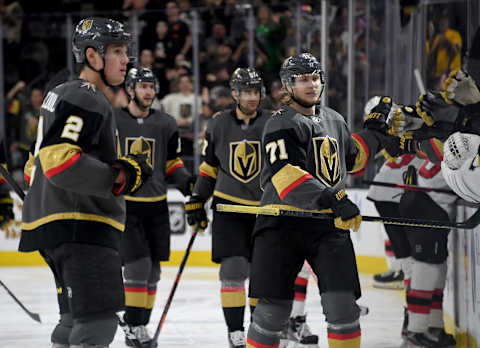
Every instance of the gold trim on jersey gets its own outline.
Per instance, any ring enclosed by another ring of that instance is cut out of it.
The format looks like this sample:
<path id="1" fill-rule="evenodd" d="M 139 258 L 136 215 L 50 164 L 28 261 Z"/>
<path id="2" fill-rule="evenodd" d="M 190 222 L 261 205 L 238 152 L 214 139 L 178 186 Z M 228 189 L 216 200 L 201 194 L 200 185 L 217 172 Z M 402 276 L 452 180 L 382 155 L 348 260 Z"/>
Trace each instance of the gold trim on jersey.
<path id="1" fill-rule="evenodd" d="M 34 159 L 35 157 L 29 151 L 29 157 L 26 163 L 25 162 L 24 171 L 24 175 L 30 178 L 31 178 L 31 176 L 34 164 Z"/>
<path id="2" fill-rule="evenodd" d="M 283 204 L 267 204 L 269 205 L 261 206 L 261 208 L 273 208 L 277 209 L 288 210 L 305 211 L 305 209 L 289 205 Z M 331 208 L 328 208 L 324 209 L 320 209 L 308 210 L 309 212 L 328 213 L 333 213 L 332 209 Z"/>
<path id="3" fill-rule="evenodd" d="M 22 230 L 32 230 L 37 228 L 47 223 L 60 220 L 79 220 L 99 222 L 107 224 L 123 232 L 125 228 L 124 224 L 117 221 L 113 219 L 93 214 L 84 213 L 76 212 L 66 212 L 64 213 L 58 213 L 49 215 L 31 222 L 22 222 Z"/>
<path id="4" fill-rule="evenodd" d="M 199 168 L 199 171 L 204 173 L 210 177 L 214 179 L 217 179 L 218 171 L 218 167 L 214 167 L 210 165 L 204 161 L 205 162 L 202 162 Z"/>
<path id="5" fill-rule="evenodd" d="M 258 206 L 260 205 L 260 201 L 254 201 L 241 198 L 227 194 L 223 193 L 219 191 L 215 190 L 214 192 L 214 196 L 231 201 L 237 203 L 243 204 L 245 205 Z"/>
<path id="6" fill-rule="evenodd" d="M 80 146 L 67 143 L 61 143 L 59 144 L 51 145 L 40 149 L 39 153 L 39 157 L 42 167 L 44 173 L 46 173 L 53 169 L 58 168 L 67 163 L 74 156 L 83 151 Z"/>
<path id="7" fill-rule="evenodd" d="M 300 167 L 291 165 L 292 164 L 287 164 L 278 171 L 278 172 L 273 175 L 271 181 L 280 197 L 284 191 L 293 185 L 300 179 L 306 175 L 311 175 L 306 171 L 302 170 Z"/>
<path id="8" fill-rule="evenodd" d="M 365 168 L 366 164 L 368 160 L 368 154 L 366 149 L 365 148 L 366 145 L 361 142 L 360 140 L 355 137 L 352 136 L 353 139 L 356 147 L 357 147 L 358 151 L 353 168 L 348 172 L 350 173 L 354 173 L 360 171 Z"/>
<path id="9" fill-rule="evenodd" d="M 161 201 L 166 199 L 166 194 L 165 194 L 161 196 L 149 197 L 137 197 L 126 195 L 124 197 L 126 201 L 145 202 L 154 202 Z"/>
<path id="10" fill-rule="evenodd" d="M 166 163 L 166 170 L 165 168 L 166 175 L 172 174 L 170 172 L 174 167 L 178 166 L 182 166 L 184 165 L 182 160 L 178 157 L 172 160 L 167 160 Z"/>
<path id="11" fill-rule="evenodd" d="M 443 149 L 444 146 L 442 141 L 436 138 L 432 138 L 430 141 L 432 145 L 432 147 L 435 153 L 440 160 L 443 159 L 444 150 Z"/>

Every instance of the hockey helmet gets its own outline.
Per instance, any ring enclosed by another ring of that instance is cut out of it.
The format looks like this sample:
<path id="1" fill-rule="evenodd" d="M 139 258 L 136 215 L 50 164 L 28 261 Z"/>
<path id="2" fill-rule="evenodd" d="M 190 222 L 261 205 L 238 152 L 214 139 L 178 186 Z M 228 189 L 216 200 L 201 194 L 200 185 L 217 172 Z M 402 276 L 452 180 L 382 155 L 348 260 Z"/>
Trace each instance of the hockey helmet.
<path id="1" fill-rule="evenodd" d="M 108 44 L 127 44 L 128 49 L 127 53 L 130 61 L 136 61 L 136 49 L 135 49 L 131 33 L 125 31 L 123 23 L 110 19 L 97 17 L 91 17 L 82 20 L 78 23 L 73 34 L 72 45 L 72 50 L 77 63 L 85 63 L 86 58 L 85 55 L 87 47 L 92 47 L 104 58 Z"/>
<path id="2" fill-rule="evenodd" d="M 280 77 L 283 85 L 292 85 L 296 77 L 301 75 L 308 74 L 316 74 L 320 75 L 321 83 L 325 84 L 324 72 L 322 69 L 320 64 L 316 58 L 312 54 L 308 53 L 304 53 L 295 55 L 286 58 L 282 65 L 280 72 Z"/>
<path id="3" fill-rule="evenodd" d="M 135 88 L 135 84 L 138 82 L 153 82 L 156 95 L 159 91 L 159 84 L 152 70 L 145 68 L 139 67 L 130 69 L 127 75 L 125 82 L 125 87 L 130 87 L 133 91 Z"/>
<path id="4" fill-rule="evenodd" d="M 243 89 L 247 89 L 254 88 L 259 90 L 261 94 L 262 99 L 265 95 L 265 88 L 263 84 L 263 80 L 255 69 L 251 68 L 237 68 L 233 73 L 230 80 L 230 89 L 239 91 Z"/>

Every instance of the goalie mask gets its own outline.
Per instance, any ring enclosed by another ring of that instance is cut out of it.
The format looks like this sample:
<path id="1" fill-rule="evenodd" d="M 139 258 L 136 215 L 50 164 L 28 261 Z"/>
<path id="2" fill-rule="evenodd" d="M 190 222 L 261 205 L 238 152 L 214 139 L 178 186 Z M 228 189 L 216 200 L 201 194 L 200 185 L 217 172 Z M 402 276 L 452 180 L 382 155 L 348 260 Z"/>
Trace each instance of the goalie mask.
<path id="1" fill-rule="evenodd" d="M 302 102 L 295 98 L 293 91 L 295 84 L 295 79 L 302 75 L 319 75 L 322 88 L 320 93 L 319 100 L 324 88 L 325 82 L 325 76 L 320 64 L 316 58 L 308 52 L 288 57 L 283 63 L 280 72 L 280 78 L 285 91 L 291 96 L 289 97 L 299 104 L 305 107 L 309 107 L 311 105 L 304 105 Z"/>
<path id="2" fill-rule="evenodd" d="M 235 92 L 238 97 L 234 98 L 237 104 L 237 105 L 242 112 L 248 115 L 253 114 L 258 109 L 261 98 L 262 100 L 265 96 L 265 89 L 262 79 L 255 69 L 249 68 L 237 68 L 233 73 L 230 82 L 230 86 L 231 90 Z M 253 103 L 250 97 L 242 97 L 242 91 L 246 91 L 252 89 L 258 90 L 259 94 L 259 98 L 256 102 L 256 106 L 253 108 Z"/>
<path id="3" fill-rule="evenodd" d="M 136 50 L 131 33 L 125 31 L 123 24 L 117 21 L 105 18 L 91 17 L 80 21 L 74 30 L 72 42 L 72 50 L 76 63 L 85 63 L 91 69 L 100 73 L 103 80 L 108 86 L 112 86 L 106 80 L 104 73 L 105 63 L 105 55 L 107 50 L 107 46 L 113 44 L 127 44 L 127 53 L 130 62 L 136 61 Z M 102 58 L 104 63 L 104 68 L 98 71 L 92 67 L 86 58 L 86 51 L 88 47 L 94 48 Z"/>

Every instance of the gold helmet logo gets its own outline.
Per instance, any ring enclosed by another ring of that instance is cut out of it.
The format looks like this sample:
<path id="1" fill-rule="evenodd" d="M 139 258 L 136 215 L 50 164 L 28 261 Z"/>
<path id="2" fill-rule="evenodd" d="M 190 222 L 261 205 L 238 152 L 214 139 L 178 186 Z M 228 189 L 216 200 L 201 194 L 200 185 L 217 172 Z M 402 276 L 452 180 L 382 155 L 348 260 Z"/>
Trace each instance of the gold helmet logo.
<path id="1" fill-rule="evenodd" d="M 260 141 L 249 141 L 245 140 L 240 142 L 230 142 L 230 171 L 233 176 L 241 182 L 246 183 L 252 180 L 260 173 L 261 167 Z"/>
<path id="2" fill-rule="evenodd" d="M 89 19 L 90 20 L 85 20 L 82 25 L 82 31 L 86 32 L 87 31 L 92 27 L 93 21 Z"/>
<path id="3" fill-rule="evenodd" d="M 155 140 L 149 138 L 139 137 L 137 138 L 126 138 L 126 154 L 143 154 L 147 156 L 147 162 L 153 169 L 154 160 L 154 156 Z"/>
<path id="4" fill-rule="evenodd" d="M 336 139 L 326 136 L 324 137 L 317 137 L 312 139 L 313 141 L 315 154 L 316 174 L 319 179 L 325 184 L 330 187 L 334 187 L 341 181 L 340 164 L 338 150 L 338 143 Z"/>

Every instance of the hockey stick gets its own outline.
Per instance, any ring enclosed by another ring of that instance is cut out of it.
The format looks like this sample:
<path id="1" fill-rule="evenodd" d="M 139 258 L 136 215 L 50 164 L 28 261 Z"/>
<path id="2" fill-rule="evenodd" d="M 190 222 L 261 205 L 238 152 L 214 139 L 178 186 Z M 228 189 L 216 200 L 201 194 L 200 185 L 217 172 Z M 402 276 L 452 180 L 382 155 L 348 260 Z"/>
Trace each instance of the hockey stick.
<path id="1" fill-rule="evenodd" d="M 0 284 L 14 300 L 32 319 L 40 323 L 41 323 L 41 319 L 39 314 L 38 313 L 34 313 L 28 310 L 17 298 L 7 287 L 0 279 Z"/>
<path id="2" fill-rule="evenodd" d="M 7 183 L 17 194 L 21 199 L 23 201 L 25 197 L 25 194 L 18 184 L 15 181 L 7 170 L 7 169 L 0 165 L 0 173 L 3 177 Z"/>
<path id="3" fill-rule="evenodd" d="M 398 225 L 416 227 L 432 228 L 451 229 L 474 229 L 480 222 L 480 208 L 473 215 L 464 222 L 458 223 L 453 223 L 449 221 L 426 220 L 390 217 L 362 216 L 362 221 L 374 222 L 386 224 Z M 276 216 L 303 217 L 308 218 L 329 219 L 333 219 L 333 215 L 330 214 L 304 210 L 289 210 L 272 207 L 260 207 L 239 205 L 217 204 L 216 209 L 220 212 L 228 212 L 254 214 Z"/>
<path id="4" fill-rule="evenodd" d="M 362 180 L 362 182 L 369 185 L 382 186 L 387 187 L 398 188 L 412 191 L 433 192 L 443 193 L 457 196 L 456 195 L 454 191 L 446 189 L 436 188 L 426 187 L 422 187 L 414 185 L 398 184 L 384 182 L 376 181 Z"/>
<path id="5" fill-rule="evenodd" d="M 199 230 L 199 225 L 197 224 L 192 234 L 187 247 L 183 258 L 178 271 L 168 298 L 165 305 L 160 321 L 156 329 L 152 342 L 151 348 L 156 348 L 158 345 L 158 338 L 165 321 L 167 314 L 171 304 L 179 282 L 181 277 L 193 244 Z"/>

